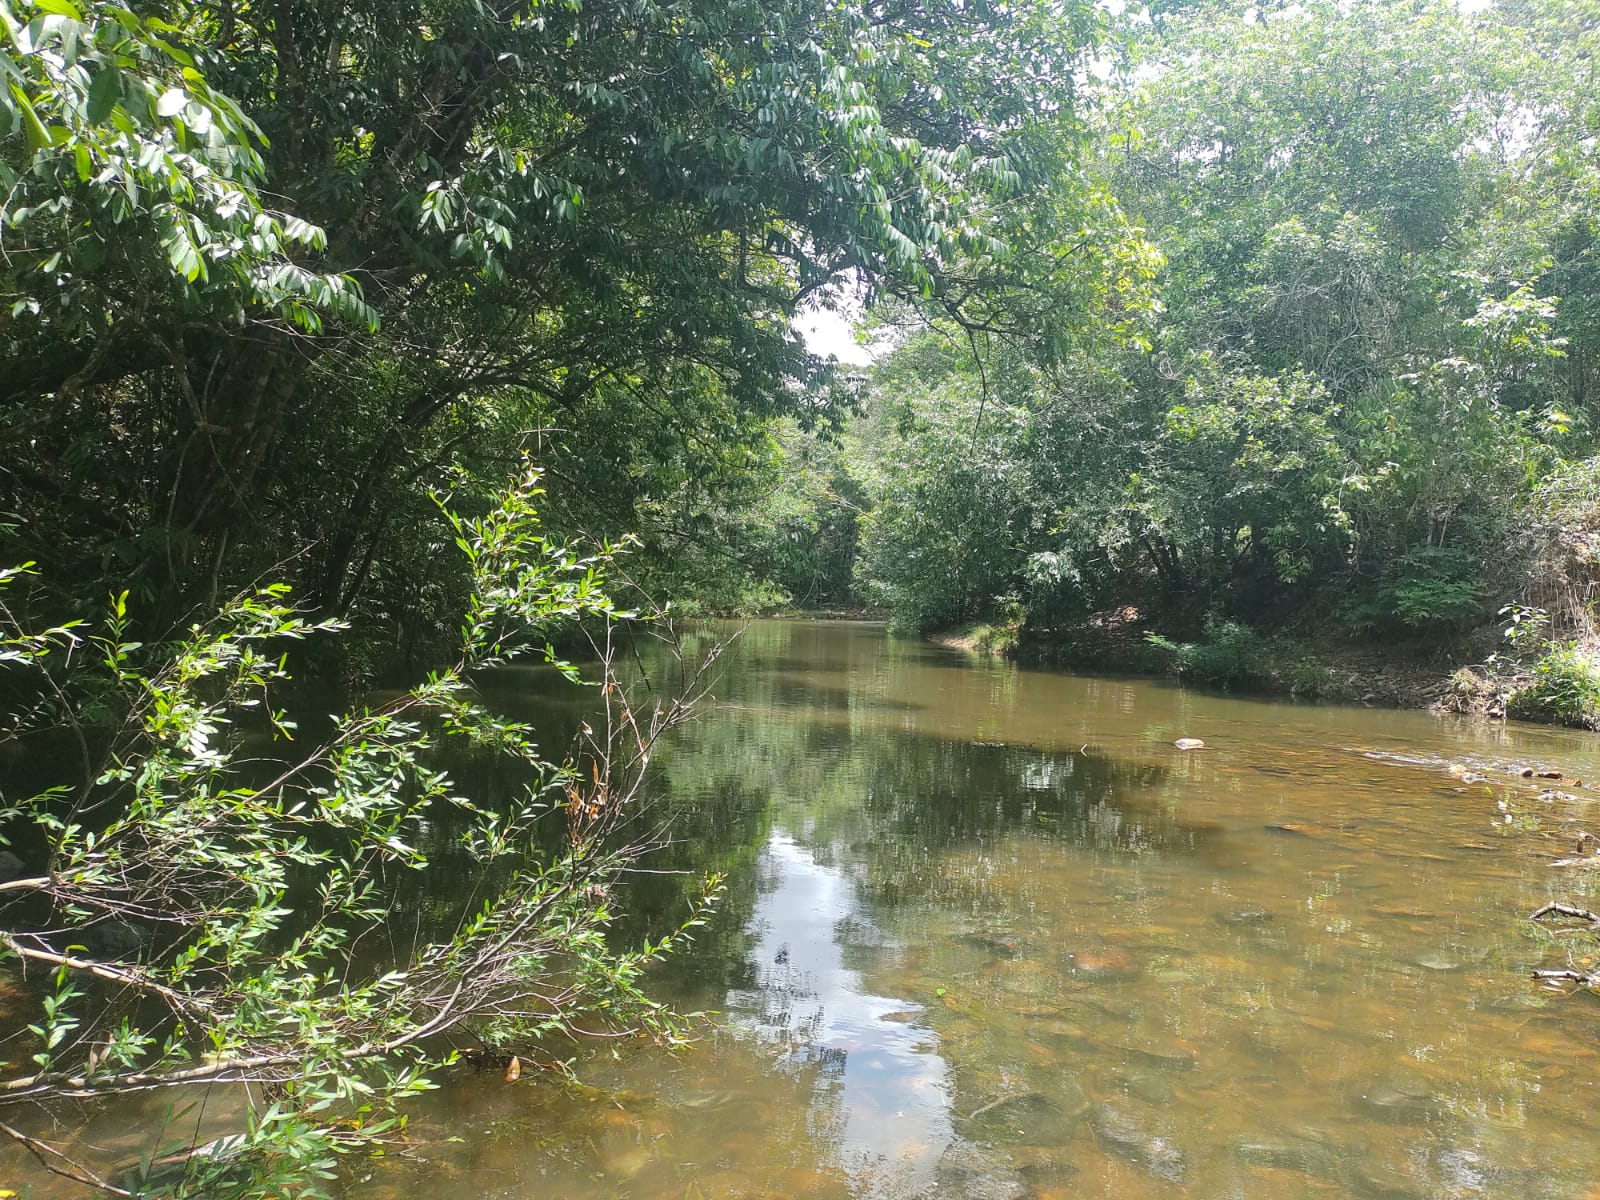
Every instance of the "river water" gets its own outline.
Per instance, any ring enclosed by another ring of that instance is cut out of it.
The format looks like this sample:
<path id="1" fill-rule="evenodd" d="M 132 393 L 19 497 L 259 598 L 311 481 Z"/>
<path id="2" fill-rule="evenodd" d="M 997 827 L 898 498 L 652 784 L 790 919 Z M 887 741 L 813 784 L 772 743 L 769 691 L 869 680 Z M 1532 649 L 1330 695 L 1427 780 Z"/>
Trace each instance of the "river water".
<path id="1" fill-rule="evenodd" d="M 1411 713 L 1218 698 L 1158 683 L 1031 671 L 889 636 L 873 624 L 754 623 L 725 661 L 714 704 L 661 756 L 657 792 L 680 815 L 683 861 L 729 869 L 733 883 L 719 916 L 657 982 L 677 1003 L 722 1014 L 689 1052 L 594 1053 L 579 1062 L 584 1089 L 486 1074 L 457 1079 L 418 1108 L 407 1150 L 351 1167 L 346 1200 L 412 1197 L 1007 1197 L 1591 1197 L 1600 1183 L 1600 1001 L 1546 991 L 1529 973 L 1585 959 L 1591 943 L 1530 924 L 1525 915 L 1552 897 L 1585 904 L 1595 872 L 1555 866 L 1586 821 L 1600 829 L 1584 776 L 1600 781 L 1600 743 L 1590 734 Z M 1566 773 L 1555 798 L 1515 773 L 1523 765 Z M 1176 751 L 1176 737 L 1203 737 L 1204 751 Z"/>
<path id="2" fill-rule="evenodd" d="M 729 894 L 691 949 L 661 967 L 653 987 L 682 1007 L 717 1012 L 688 1051 L 604 1047 L 579 1052 L 577 1088 L 530 1069 L 516 1084 L 466 1070 L 415 1106 L 406 1143 L 346 1165 L 342 1200 L 417 1198 L 967 1197 L 1596 1197 L 1600 1188 L 1600 999 L 1550 991 L 1530 971 L 1586 962 L 1600 941 L 1531 924 L 1526 914 L 1552 898 L 1589 906 L 1599 872 L 1559 865 L 1586 824 L 1600 834 L 1600 762 L 1600 738 L 1574 732 L 1414 713 L 1215 697 L 1160 683 L 1028 670 L 890 636 L 873 623 L 755 622 L 722 661 L 715 700 L 657 756 L 653 789 L 680 839 L 654 866 L 726 870 Z M 648 875 L 632 896 L 639 932 L 680 913 L 686 879 Z M 1519 777 L 1521 766 L 1565 773 L 1558 785 Z M 1177 737 L 1204 738 L 1202 751 L 1175 750 Z"/>

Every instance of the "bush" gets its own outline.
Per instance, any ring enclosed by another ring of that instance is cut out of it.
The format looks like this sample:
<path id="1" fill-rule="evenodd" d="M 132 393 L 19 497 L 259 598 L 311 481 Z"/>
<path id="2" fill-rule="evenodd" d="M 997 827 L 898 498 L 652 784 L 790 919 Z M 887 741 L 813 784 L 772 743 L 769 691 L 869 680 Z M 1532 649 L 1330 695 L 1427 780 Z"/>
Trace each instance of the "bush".
<path id="1" fill-rule="evenodd" d="M 1181 678 L 1204 685 L 1225 689 L 1243 687 L 1286 693 L 1303 698 L 1327 698 L 1337 693 L 1336 681 L 1329 669 L 1299 643 L 1287 638 L 1266 638 L 1245 624 L 1213 616 L 1207 619 L 1204 636 L 1198 643 L 1177 643 L 1158 634 L 1146 634 L 1146 642 L 1167 654 L 1169 669 Z"/>
<path id="2" fill-rule="evenodd" d="M 0 607 L 0 666 L 46 680 L 63 724 L 81 729 L 81 710 L 63 702 L 75 690 L 77 663 L 97 662 L 100 687 L 128 715 L 99 762 L 83 739 L 84 777 L 0 807 L 0 839 L 19 848 L 31 869 L 0 885 L 0 957 L 41 973 L 37 1015 L 0 1068 L 0 1109 L 215 1082 L 253 1084 L 259 1103 L 236 1134 L 186 1157 L 161 1192 L 172 1196 L 313 1195 L 338 1155 L 392 1132 L 396 1105 L 454 1057 L 454 1038 L 559 1065 L 553 1045 L 595 1029 L 678 1037 L 680 1020 L 641 993 L 641 972 L 674 941 L 674 934 L 628 951 L 607 942 L 618 878 L 643 850 L 617 835 L 633 819 L 643 767 L 658 734 L 684 710 L 678 705 L 636 717 L 605 670 L 596 735 L 585 726 L 581 768 L 542 757 L 529 726 L 499 718 L 479 703 L 467 676 L 530 653 L 577 682 L 577 669 L 557 660 L 548 639 L 575 621 L 618 618 L 601 587 L 609 550 L 582 556 L 539 535 L 530 472 L 480 520 L 449 519 L 474 580 L 456 662 L 383 706 L 344 716 L 320 748 L 290 749 L 292 727 L 268 696 L 285 681 L 284 644 L 338 629 L 308 623 L 287 606 L 281 585 L 239 598 L 164 652 L 128 641 L 125 596 L 98 637 L 76 623 L 25 631 Z M 472 873 L 456 918 L 381 957 L 370 952 L 404 916 L 403 878 L 443 854 Z M 471 800 L 430 759 L 443 741 L 507 759 L 528 783 L 521 795 Z M 281 748 L 269 766 L 244 748 L 243 724 L 275 735 Z M 79 1171 L 51 1147 L 0 1123 L 54 1170 Z M 27 570 L 0 571 L 0 587 Z"/>
<path id="3" fill-rule="evenodd" d="M 1553 645 L 1534 665 L 1532 683 L 1510 695 L 1507 706 L 1508 715 L 1525 719 L 1543 721 L 1590 729 L 1600 729 L 1600 664 L 1592 650 L 1574 643 Z"/>
<path id="4" fill-rule="evenodd" d="M 1408 630 L 1420 632 L 1441 632 L 1460 627 L 1483 615 L 1484 588 L 1481 565 L 1474 555 L 1458 548 L 1426 546 L 1413 549 L 1387 566 L 1380 579 L 1342 608 L 1341 622 L 1357 635 L 1370 635 L 1379 630 Z"/>
<path id="5" fill-rule="evenodd" d="M 1269 678 L 1267 644 L 1255 631 L 1238 622 L 1213 616 L 1207 619 L 1204 636 L 1198 643 L 1179 643 L 1154 633 L 1146 635 L 1149 644 L 1170 653 L 1172 671 L 1181 678 L 1221 688 L 1262 683 Z"/>
<path id="6" fill-rule="evenodd" d="M 1412 550 L 1397 564 L 1389 589 L 1395 616 L 1412 628 L 1457 625 L 1481 616 L 1483 609 L 1483 591 L 1479 565 L 1472 555 L 1457 549 L 1427 546 Z"/>

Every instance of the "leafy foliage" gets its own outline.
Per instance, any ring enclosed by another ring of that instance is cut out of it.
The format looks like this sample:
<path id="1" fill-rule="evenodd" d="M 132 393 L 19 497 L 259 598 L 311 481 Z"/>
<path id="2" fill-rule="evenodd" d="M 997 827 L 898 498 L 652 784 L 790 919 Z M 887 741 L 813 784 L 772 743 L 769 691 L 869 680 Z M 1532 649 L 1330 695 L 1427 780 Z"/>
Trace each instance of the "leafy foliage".
<path id="1" fill-rule="evenodd" d="M 249 307 L 279 315 L 312 332 L 321 330 L 323 311 L 369 324 L 375 319 L 349 276 L 310 272 L 296 260 L 297 253 L 325 249 L 323 230 L 265 204 L 262 132 L 234 99 L 210 84 L 203 59 L 181 45 L 187 31 L 167 20 L 114 4 L 27 1 L 19 11 L 0 4 L 0 24 L 8 49 L 0 59 L 0 122 L 20 136 L 0 159 L 8 266 L 1 298 L 28 335 L 49 341 L 96 339 L 123 324 L 140 322 L 146 304 L 241 321 Z M 125 290 L 159 252 L 168 268 L 158 293 L 141 296 Z M 79 363 L 77 386 L 91 374 Z"/>
<path id="2" fill-rule="evenodd" d="M 426 539 L 429 489 L 449 482 L 462 509 L 483 508 L 517 453 L 535 452 L 553 485 L 547 512 L 567 529 L 643 534 L 645 566 L 675 561 L 686 521 L 707 538 L 763 460 L 774 417 L 810 428 L 839 414 L 850 393 L 789 327 L 795 308 L 857 284 L 978 323 L 1055 330 L 1070 289 L 1094 293 L 1127 241 L 1101 192 L 1072 175 L 1082 134 L 1075 78 L 1104 27 L 1092 4 L 1049 0 L 997 7 L 631 0 L 494 6 L 445 0 L 420 23 L 375 0 L 247 6 L 198 0 L 138 14 L 105 0 L 27 5 L 14 20 L 10 120 L 28 137 L 7 148 L 6 222 L 30 239 L 0 267 L 0 289 L 20 307 L 0 332 L 0 438 L 14 457 L 0 504 L 21 516 L 21 554 L 42 563 L 47 587 L 78 599 L 129 583 L 143 624 L 163 633 L 194 606 L 262 574 L 292 573 L 307 601 L 388 643 L 431 644 L 462 587 Z M 437 600 L 412 615 L 400 595 L 421 576 Z"/>
<path id="3" fill-rule="evenodd" d="M 294 726 L 271 699 L 287 678 L 282 647 L 338 628 L 294 613 L 280 584 L 238 597 L 167 653 L 129 641 L 125 597 L 118 598 L 103 634 L 80 626 L 33 633 L 7 629 L 9 670 L 58 670 L 52 651 L 74 642 L 121 697 L 128 720 L 76 786 L 15 799 L 0 814 L 3 835 L 36 858 L 33 873 L 0 885 L 0 949 L 24 969 L 46 971 L 30 1061 L 0 1074 L 0 1106 L 210 1082 L 258 1082 L 267 1098 L 243 1130 L 184 1163 L 177 1195 L 265 1194 L 329 1177 L 335 1155 L 393 1130 L 396 1103 L 422 1088 L 464 1039 L 559 1063 L 551 1040 L 599 1030 L 677 1040 L 682 1021 L 640 991 L 641 972 L 702 918 L 697 907 L 681 930 L 625 950 L 608 943 L 617 877 L 647 844 L 616 837 L 634 814 L 643 767 L 659 734 L 683 714 L 681 704 L 641 714 L 626 705 L 609 673 L 600 683 L 605 726 L 588 736 L 583 761 L 553 762 L 538 748 L 535 729 L 494 715 L 476 696 L 467 676 L 532 653 L 577 684 L 580 672 L 548 648 L 551 633 L 570 621 L 622 618 L 601 589 L 611 547 L 587 555 L 545 539 L 536 525 L 537 476 L 527 474 L 482 518 L 450 517 L 473 580 L 454 663 L 388 703 L 338 718 L 328 738 L 307 752 L 293 749 Z M 456 911 L 381 955 L 357 953 L 357 944 L 392 926 L 404 894 L 395 883 L 447 856 L 468 884 Z M 527 782 L 519 798 L 493 806 L 466 796 L 434 763 L 436 748 L 456 742 L 513 763 Z M 265 772 L 245 751 L 247 735 L 264 725 L 284 748 Z"/>
<path id="4" fill-rule="evenodd" d="M 1109 318 L 1092 352 L 1017 332 L 1002 347 L 974 341 L 935 364 L 914 337 L 875 370 L 870 403 L 897 416 L 869 418 L 862 473 L 878 506 L 864 517 L 863 589 L 914 625 L 983 618 L 1015 602 L 1026 612 L 1024 640 L 1072 639 L 1074 628 L 1119 624 L 1129 612 L 1178 646 L 1205 647 L 1199 614 L 1215 612 L 1218 628 L 1452 638 L 1509 598 L 1574 613 L 1585 605 L 1546 594 L 1588 577 L 1557 544 L 1542 483 L 1591 453 L 1595 425 L 1588 276 L 1596 178 L 1592 157 L 1574 151 L 1592 114 L 1593 24 L 1563 22 L 1561 6 L 1532 1 L 1491 17 L 1441 5 L 1194 6 L 1119 26 L 1122 71 L 1105 80 L 1089 173 L 1142 233 L 1155 294 L 1134 322 Z M 960 345 L 960 326 L 935 326 Z"/>
<path id="5" fill-rule="evenodd" d="M 1507 701 L 1508 715 L 1555 722 L 1581 728 L 1600 729 L 1600 666 L 1590 648 L 1569 644 L 1555 644 L 1537 660 L 1533 669 L 1533 680 L 1528 686 L 1512 692 Z"/>

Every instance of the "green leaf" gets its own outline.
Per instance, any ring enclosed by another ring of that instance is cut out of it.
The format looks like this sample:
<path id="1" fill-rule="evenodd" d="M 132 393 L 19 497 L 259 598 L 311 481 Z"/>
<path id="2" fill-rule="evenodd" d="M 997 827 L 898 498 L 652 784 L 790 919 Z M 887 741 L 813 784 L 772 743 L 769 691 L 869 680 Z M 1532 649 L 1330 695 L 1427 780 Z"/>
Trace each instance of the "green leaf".
<path id="1" fill-rule="evenodd" d="M 83 18 L 82 14 L 78 8 L 68 0 L 34 0 L 34 6 L 43 12 L 65 17 L 75 21 L 82 22 Z"/>
<path id="2" fill-rule="evenodd" d="M 121 98 L 123 85 L 117 67 L 107 65 L 97 73 L 89 90 L 87 112 L 88 119 L 91 124 L 99 124 L 105 121 Z"/>
<path id="3" fill-rule="evenodd" d="M 10 85 L 10 91 L 17 102 L 22 116 L 28 150 L 34 152 L 47 148 L 52 144 L 50 136 L 38 116 L 28 96 L 16 83 Z"/>

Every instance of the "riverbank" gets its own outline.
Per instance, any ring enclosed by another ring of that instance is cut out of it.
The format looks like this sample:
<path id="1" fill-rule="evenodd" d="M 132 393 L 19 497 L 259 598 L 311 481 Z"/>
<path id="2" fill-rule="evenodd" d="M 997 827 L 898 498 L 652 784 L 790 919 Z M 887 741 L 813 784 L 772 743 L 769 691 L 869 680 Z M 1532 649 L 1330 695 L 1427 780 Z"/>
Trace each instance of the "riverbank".
<path id="1" fill-rule="evenodd" d="M 1502 662 L 1484 666 L 1496 649 L 1497 631 L 1489 627 L 1448 642 L 1417 640 L 1373 646 L 1327 640 L 1312 642 L 1285 635 L 1264 635 L 1233 622 L 1211 627 L 1200 641 L 1184 642 L 1161 635 L 1132 607 L 1094 615 L 1077 626 L 1039 629 L 980 623 L 931 633 L 928 640 L 948 648 L 1009 658 L 1031 665 L 1181 679 L 1194 685 L 1241 693 L 1405 709 L 1426 709 L 1504 718 L 1507 696 L 1526 686 L 1533 677 Z"/>

